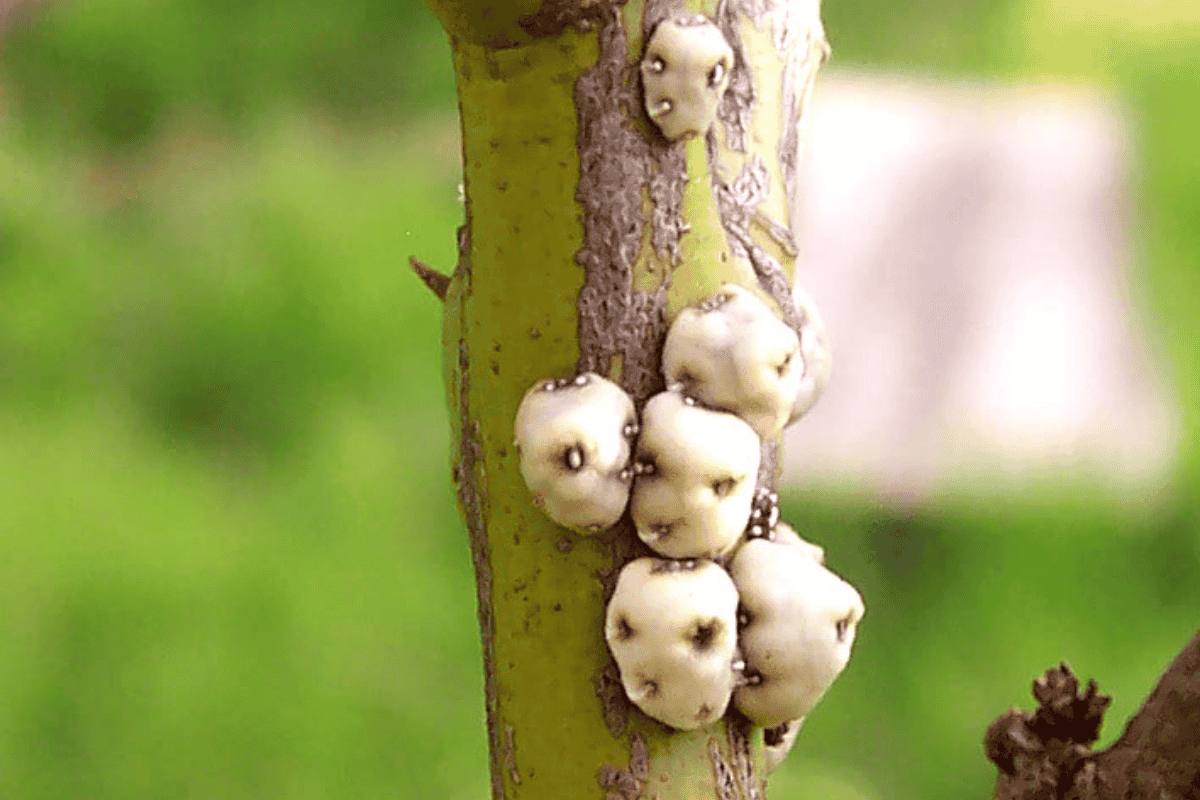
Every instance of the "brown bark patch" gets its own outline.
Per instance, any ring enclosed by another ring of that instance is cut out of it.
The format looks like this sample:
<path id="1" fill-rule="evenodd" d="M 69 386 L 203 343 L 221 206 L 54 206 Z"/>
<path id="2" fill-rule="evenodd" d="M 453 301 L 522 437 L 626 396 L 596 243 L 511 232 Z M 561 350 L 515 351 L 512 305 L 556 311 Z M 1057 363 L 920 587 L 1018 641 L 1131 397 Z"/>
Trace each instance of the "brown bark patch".
<path id="1" fill-rule="evenodd" d="M 620 736 L 626 727 L 631 709 L 631 704 L 625 693 L 617 665 L 611 659 L 596 679 L 596 694 L 601 703 L 602 713 L 606 726 L 614 738 Z"/>
<path id="2" fill-rule="evenodd" d="M 524 32 L 534 38 L 546 38 L 558 36 L 570 28 L 583 32 L 591 31 L 606 15 L 607 11 L 611 8 L 624 6 L 628 0 L 546 0 L 535 14 L 521 16 L 517 22 Z"/>
<path id="3" fill-rule="evenodd" d="M 739 713 L 727 714 L 727 732 L 733 764 L 734 775 L 744 789 L 746 800 L 762 800 L 759 782 L 755 779 L 751 743 L 755 728 L 752 722 Z"/>
<path id="4" fill-rule="evenodd" d="M 739 152 L 747 152 L 747 135 L 750 127 L 752 110 L 756 98 L 752 77 L 741 38 L 737 4 L 728 0 L 721 0 L 716 9 L 715 20 L 734 52 L 734 64 L 731 70 L 728 88 L 717 110 L 717 118 L 722 124 L 729 147 Z"/>
<path id="5" fill-rule="evenodd" d="M 583 244 L 575 258 L 587 275 L 577 301 L 580 356 L 577 370 L 610 374 L 615 358 L 621 362 L 621 384 L 639 406 L 664 386 L 659 367 L 662 341 L 666 332 L 666 285 L 651 293 L 633 290 L 633 267 L 639 256 L 644 224 L 642 198 L 645 191 L 653 203 L 651 240 L 656 250 L 673 260 L 677 257 L 679 239 L 687 229 L 680 213 L 686 165 L 680 150 L 652 134 L 644 123 L 636 66 L 627 62 L 627 38 L 617 6 L 608 5 L 597 29 L 599 52 L 597 63 L 578 78 L 575 86 L 580 174 L 576 196 L 583 207 Z"/>
<path id="6" fill-rule="evenodd" d="M 733 769 L 725 759 L 719 745 L 715 739 L 709 739 L 709 751 L 710 761 L 713 771 L 714 787 L 717 800 L 738 800 L 738 783 Z"/>
<path id="7" fill-rule="evenodd" d="M 505 725 L 504 758 L 509 777 L 513 784 L 520 785 L 521 781 L 516 762 L 515 751 L 516 747 L 514 737 L 514 728 L 510 725 Z"/>

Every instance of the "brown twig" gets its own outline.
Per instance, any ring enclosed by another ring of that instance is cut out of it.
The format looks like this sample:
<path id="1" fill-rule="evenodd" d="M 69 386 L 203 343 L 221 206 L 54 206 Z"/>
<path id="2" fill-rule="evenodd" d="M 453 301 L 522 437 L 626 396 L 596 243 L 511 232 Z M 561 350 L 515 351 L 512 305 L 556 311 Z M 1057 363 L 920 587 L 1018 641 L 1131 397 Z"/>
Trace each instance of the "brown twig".
<path id="1" fill-rule="evenodd" d="M 1139 712 L 1130 720 L 1122 736 L 1109 749 L 1092 752 L 1110 698 L 1098 694 L 1095 681 L 1090 681 L 1083 693 L 1067 663 L 1050 670 L 1033 683 L 1033 693 L 1040 706 L 1032 714 L 1015 709 L 1005 713 L 991 725 L 984 740 L 985 754 L 1000 769 L 995 798 L 1002 800 L 1200 800 L 1200 636 L 1198 632 L 1169 667 Z"/>

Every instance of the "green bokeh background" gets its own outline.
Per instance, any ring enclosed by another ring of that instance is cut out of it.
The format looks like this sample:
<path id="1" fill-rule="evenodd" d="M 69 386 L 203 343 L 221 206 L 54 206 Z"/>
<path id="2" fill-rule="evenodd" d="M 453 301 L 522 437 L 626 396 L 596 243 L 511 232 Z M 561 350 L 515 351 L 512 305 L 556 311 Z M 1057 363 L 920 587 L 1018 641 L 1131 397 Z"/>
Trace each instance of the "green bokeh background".
<path id="1" fill-rule="evenodd" d="M 469 553 L 452 497 L 440 371 L 440 308 L 406 269 L 409 253 L 448 269 L 460 220 L 453 80 L 446 40 L 415 0 L 61 0 L 14 12 L 0 50 L 0 798 L 391 798 L 481 800 L 488 794 L 480 667 Z M 1117 696 L 1103 738 L 1109 742 L 1200 621 L 1200 372 L 1196 355 L 1200 292 L 1200 15 L 1185 3 L 1106 0 L 829 0 L 824 13 L 837 67 L 868 67 L 950 77 L 1097 82 L 1120 98 L 1135 131 L 1137 286 L 1151 338 L 1162 345 L 1184 409 L 1184 447 L 1175 484 L 1132 505 L 1105 500 L 1106 490 L 1068 479 L 1016 497 L 896 511 L 863 496 L 785 496 L 785 515 L 828 549 L 830 563 L 863 591 L 869 610 L 851 666 L 810 720 L 772 790 L 772 798 L 987 798 L 993 777 L 979 744 L 988 722 L 1011 704 L 1027 704 L 1030 678 L 1063 658 Z"/>

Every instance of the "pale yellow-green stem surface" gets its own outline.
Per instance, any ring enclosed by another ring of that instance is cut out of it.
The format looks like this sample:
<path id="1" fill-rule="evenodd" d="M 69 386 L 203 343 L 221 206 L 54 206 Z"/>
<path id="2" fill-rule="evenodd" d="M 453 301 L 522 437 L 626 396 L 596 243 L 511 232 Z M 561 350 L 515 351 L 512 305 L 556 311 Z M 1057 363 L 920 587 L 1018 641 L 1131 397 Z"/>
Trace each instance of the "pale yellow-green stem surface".
<path id="1" fill-rule="evenodd" d="M 458 265 L 445 296 L 444 355 L 452 431 L 454 473 L 475 559 L 484 657 L 493 796 L 498 800 L 651 800 L 745 800 L 764 797 L 761 733 L 733 715 L 705 730 L 677 733 L 634 710 L 610 690 L 597 692 L 610 661 L 603 634 L 606 584 L 639 545 L 629 527 L 585 537 L 554 524 L 534 503 L 521 477 L 512 424 L 523 393 L 538 380 L 574 375 L 582 354 L 577 301 L 589 275 L 576 258 L 596 229 L 597 198 L 581 198 L 580 116 L 575 84 L 603 58 L 605 35 L 622 32 L 621 55 L 637 93 L 636 65 L 643 41 L 643 16 L 688 8 L 733 21 L 742 41 L 743 74 L 754 86 L 747 104 L 744 151 L 730 139 L 730 124 L 718 123 L 708 141 L 698 136 L 672 147 L 650 126 L 639 106 L 626 108 L 623 128 L 638 142 L 658 139 L 643 154 L 646 174 L 629 173 L 641 226 L 624 285 L 649 297 L 666 281 L 665 320 L 730 280 L 752 288 L 779 305 L 786 301 L 760 273 L 764 263 L 789 279 L 795 250 L 760 222 L 770 218 L 786 229 L 790 208 L 780 142 L 786 133 L 784 75 L 793 50 L 793 107 L 802 105 L 825 50 L 816 11 L 784 0 L 660 2 L 653 0 L 538 0 L 488 3 L 471 0 L 427 0 L 451 37 L 461 112 L 466 213 Z M 753 158 L 764 167 L 768 186 L 741 218 L 760 219 L 744 226 L 745 236 L 762 254 L 756 264 L 728 229 L 731 212 L 722 209 L 710 174 L 731 185 Z M 654 209 L 669 194 L 648 189 L 647 175 L 671 166 L 687 165 L 672 214 L 683 221 L 675 255 L 652 245 Z M 620 380 L 630 353 L 605 352 L 600 359 L 611 376 Z M 662 342 L 646 341 L 643 348 L 653 357 Z M 590 246 L 607 253 L 600 236 Z M 640 405 L 647 392 L 631 390 Z"/>

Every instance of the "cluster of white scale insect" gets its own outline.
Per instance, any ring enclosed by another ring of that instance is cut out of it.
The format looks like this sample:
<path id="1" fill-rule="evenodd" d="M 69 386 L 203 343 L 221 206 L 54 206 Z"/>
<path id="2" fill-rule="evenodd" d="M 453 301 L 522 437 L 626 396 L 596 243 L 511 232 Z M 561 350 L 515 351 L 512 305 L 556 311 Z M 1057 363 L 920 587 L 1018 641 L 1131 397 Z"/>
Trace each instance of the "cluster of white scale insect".
<path id="1" fill-rule="evenodd" d="M 630 398 L 618 385 L 595 373 L 538 383 L 525 394 L 518 411 L 514 429 L 522 473 L 537 505 L 558 523 L 587 535 L 613 527 L 628 507 L 638 535 L 658 556 L 635 559 L 623 567 L 606 611 L 605 636 L 628 697 L 646 714 L 676 729 L 691 730 L 716 722 L 731 704 L 758 726 L 775 729 L 790 743 L 800 720 L 810 711 L 846 664 L 864 608 L 859 592 L 825 567 L 822 548 L 806 542 L 778 518 L 777 497 L 766 488 L 756 488 L 762 443 L 810 408 L 828 376 L 828 352 L 807 352 L 799 337 L 754 292 L 728 283 L 714 296 L 679 314 L 666 334 L 662 366 L 667 390 L 648 399 L 639 417 Z"/>

